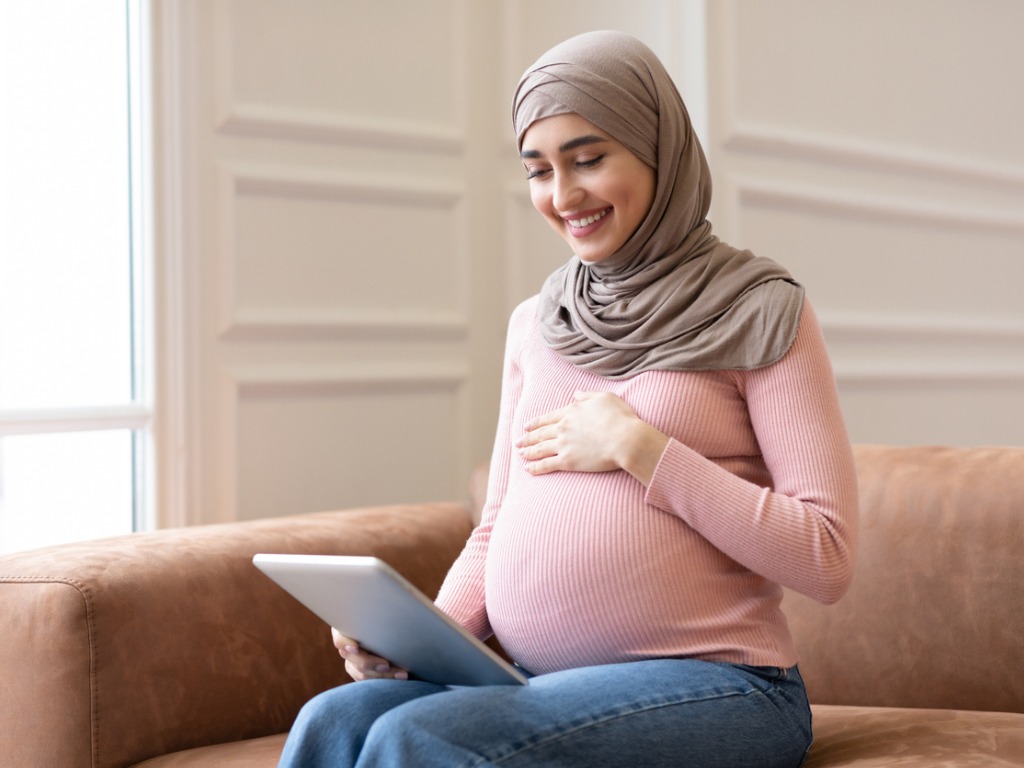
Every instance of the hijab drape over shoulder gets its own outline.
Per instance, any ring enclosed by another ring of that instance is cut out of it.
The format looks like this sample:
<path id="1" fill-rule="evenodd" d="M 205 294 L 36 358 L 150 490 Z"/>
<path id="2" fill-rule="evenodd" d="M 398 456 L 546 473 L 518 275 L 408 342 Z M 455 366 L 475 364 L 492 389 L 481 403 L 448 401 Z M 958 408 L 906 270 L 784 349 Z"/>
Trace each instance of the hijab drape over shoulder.
<path id="1" fill-rule="evenodd" d="M 639 41 L 619 32 L 592 32 L 575 37 L 549 50 L 523 76 L 514 96 L 513 121 L 521 150 L 524 133 L 534 121 L 574 112 L 612 136 L 656 171 L 656 196 L 645 220 L 617 252 L 599 263 L 585 264 L 575 257 L 549 277 L 542 289 L 539 310 L 543 335 L 547 345 L 580 367 L 605 377 L 620 378 L 648 370 L 745 370 L 772 364 L 786 353 L 795 337 L 803 304 L 803 289 L 774 261 L 726 246 L 714 235 L 707 217 L 711 199 L 711 178 L 704 155 L 678 91 L 657 57 Z"/>

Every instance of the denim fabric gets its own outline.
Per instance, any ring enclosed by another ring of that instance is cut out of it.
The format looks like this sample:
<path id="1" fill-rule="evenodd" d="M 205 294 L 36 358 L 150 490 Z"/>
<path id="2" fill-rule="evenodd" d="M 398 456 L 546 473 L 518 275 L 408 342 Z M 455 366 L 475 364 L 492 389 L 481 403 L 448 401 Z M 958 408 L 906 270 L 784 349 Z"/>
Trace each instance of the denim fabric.
<path id="1" fill-rule="evenodd" d="M 795 768 L 800 765 L 811 741 L 810 711 L 798 669 L 753 667 L 691 660 L 664 659 L 567 670 L 532 678 L 528 686 L 448 688 L 418 681 L 375 680 L 342 686 L 315 697 L 301 711 L 288 738 L 280 763 L 281 768 L 357 767 L 362 768 L 426 768 L 570 766 L 591 768 L 679 766 L 737 768 Z"/>

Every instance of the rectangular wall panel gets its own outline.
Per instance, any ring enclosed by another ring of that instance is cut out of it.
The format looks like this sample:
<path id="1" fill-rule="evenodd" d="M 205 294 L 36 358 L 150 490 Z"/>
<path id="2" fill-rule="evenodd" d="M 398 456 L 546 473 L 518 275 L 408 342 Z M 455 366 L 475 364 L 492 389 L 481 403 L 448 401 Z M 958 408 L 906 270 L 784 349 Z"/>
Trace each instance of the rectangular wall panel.
<path id="1" fill-rule="evenodd" d="M 410 317 L 461 313 L 465 290 L 464 253 L 459 232 L 463 224 L 457 190 L 425 186 L 420 182 L 304 177 L 281 176 L 241 177 L 232 187 L 230 253 L 225 253 L 233 279 L 235 313 L 245 315 L 273 313 L 319 317 L 335 314 Z"/>
<path id="2" fill-rule="evenodd" d="M 342 134 L 346 128 L 414 133 L 417 129 L 457 136 L 461 130 L 465 104 L 463 46 L 463 2 L 438 0 L 427 3 L 409 3 L 402 0 L 304 0 L 300 5 L 286 0 L 238 0 L 221 6 L 219 20 L 220 47 L 230 54 L 222 74 L 228 120 L 253 116 L 293 126 L 302 135 L 305 120 L 307 135 L 333 126 Z"/>
<path id="3" fill-rule="evenodd" d="M 467 481 L 462 475 L 459 442 L 449 436 L 462 425 L 457 382 L 389 381 L 278 384 L 269 388 L 242 386 L 238 407 L 237 439 L 238 453 L 238 516 L 244 519 L 377 504 L 459 499 L 464 496 Z"/>
<path id="4" fill-rule="evenodd" d="M 804 133 L 820 134 L 982 159 L 1024 167 L 1024 149 L 1018 129 L 1024 121 L 1024 99 L 1010 93 L 1000 94 L 1001 83 L 1019 88 L 1019 76 L 1024 70 L 1024 46 L 1020 45 L 1020 31 L 1024 26 L 1024 5 L 1005 2 L 964 3 L 957 0 L 863 0 L 817 3 L 800 0 L 774 0 L 770 2 L 730 2 L 734 21 L 729 31 L 739 76 L 732 83 L 736 123 L 769 125 Z"/>

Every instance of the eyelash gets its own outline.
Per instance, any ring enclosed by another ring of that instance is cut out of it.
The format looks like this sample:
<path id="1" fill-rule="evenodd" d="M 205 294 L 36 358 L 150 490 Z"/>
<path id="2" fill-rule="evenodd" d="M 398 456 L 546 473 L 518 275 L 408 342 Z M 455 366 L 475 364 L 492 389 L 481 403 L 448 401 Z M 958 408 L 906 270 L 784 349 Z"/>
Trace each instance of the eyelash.
<path id="1" fill-rule="evenodd" d="M 592 159 L 584 161 L 579 161 L 575 163 L 576 167 L 584 170 L 592 168 L 596 166 L 605 158 L 605 154 L 601 154 Z M 527 173 L 527 179 L 530 180 L 541 177 L 543 175 L 548 173 L 551 169 L 543 169 Z"/>

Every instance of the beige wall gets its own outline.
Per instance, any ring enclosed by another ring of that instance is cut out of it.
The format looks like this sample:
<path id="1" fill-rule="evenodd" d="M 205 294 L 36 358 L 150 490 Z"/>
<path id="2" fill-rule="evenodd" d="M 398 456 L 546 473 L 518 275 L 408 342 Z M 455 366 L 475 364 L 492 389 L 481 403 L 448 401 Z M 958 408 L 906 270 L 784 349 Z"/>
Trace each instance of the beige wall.
<path id="1" fill-rule="evenodd" d="M 709 3 L 710 66 L 719 229 L 731 239 L 786 263 L 807 284 L 825 327 L 852 436 L 857 441 L 904 443 L 1024 443 L 1024 50 L 1018 39 L 1024 24 L 1024 4 L 991 0 L 973 3 L 950 0 L 891 3 L 884 0 L 738 2 Z"/>
<path id="2" fill-rule="evenodd" d="M 160 515 L 165 524 L 268 516 L 358 504 L 460 497 L 470 468 L 488 454 L 493 431 L 505 318 L 567 254 L 531 209 L 509 131 L 508 102 L 519 72 L 550 44 L 588 28 L 620 28 L 647 40 L 675 75 L 706 137 L 718 188 L 714 216 L 723 237 L 784 261 L 807 284 L 826 326 L 854 439 L 883 442 L 1023 442 L 1024 430 L 1010 415 L 1024 388 L 1024 309 L 1018 298 L 1024 271 L 1024 116 L 1019 79 L 1024 60 L 1012 45 L 993 45 L 1024 25 L 1024 9 L 1014 3 L 748 2 L 595 2 L 591 0 L 300 0 L 153 0 L 156 205 L 152 235 L 157 257 L 160 340 Z"/>

